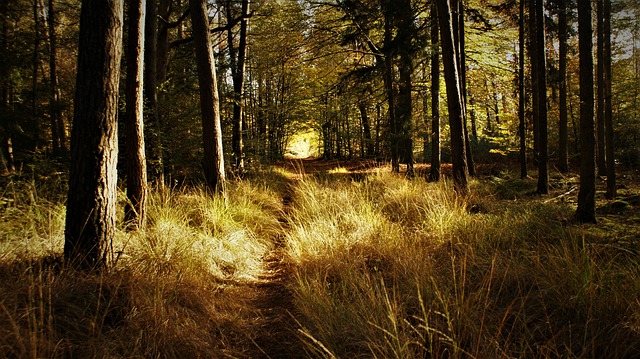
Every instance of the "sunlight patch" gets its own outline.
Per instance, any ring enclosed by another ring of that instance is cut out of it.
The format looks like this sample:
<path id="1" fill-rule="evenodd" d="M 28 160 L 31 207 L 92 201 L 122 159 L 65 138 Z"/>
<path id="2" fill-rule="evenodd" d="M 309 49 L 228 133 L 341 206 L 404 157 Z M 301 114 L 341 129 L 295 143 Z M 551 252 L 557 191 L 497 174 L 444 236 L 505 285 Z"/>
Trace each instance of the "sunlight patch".
<path id="1" fill-rule="evenodd" d="M 312 130 L 307 130 L 295 134 L 291 137 L 288 143 L 286 151 L 286 157 L 289 158 L 296 159 L 312 157 L 317 157 L 318 153 L 318 136 L 316 132 Z"/>

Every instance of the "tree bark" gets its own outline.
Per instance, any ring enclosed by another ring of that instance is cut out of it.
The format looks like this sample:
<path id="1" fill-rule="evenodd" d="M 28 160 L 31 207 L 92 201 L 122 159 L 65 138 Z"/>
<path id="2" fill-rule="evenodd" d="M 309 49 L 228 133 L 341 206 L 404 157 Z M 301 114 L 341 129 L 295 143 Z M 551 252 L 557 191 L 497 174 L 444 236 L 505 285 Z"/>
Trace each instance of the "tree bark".
<path id="1" fill-rule="evenodd" d="M 538 156 L 538 175 L 537 192 L 540 194 L 548 194 L 548 138 L 547 111 L 546 68 L 544 14 L 544 0 L 536 0 L 535 12 L 536 28 L 536 59 L 538 75 L 538 80 L 537 87 L 533 90 L 538 93 L 538 129 L 539 133 Z"/>
<path id="2" fill-rule="evenodd" d="M 532 106 L 532 117 L 533 139 L 533 164 L 538 167 L 539 161 L 539 136 L 539 113 L 540 103 L 538 87 L 539 87 L 539 72 L 537 59 L 539 50 L 537 46 L 536 33 L 537 33 L 536 8 L 536 0 L 529 0 L 528 4 L 529 16 L 529 32 L 528 45 L 531 70 L 531 84 Z"/>
<path id="3" fill-rule="evenodd" d="M 158 5 L 158 18 L 157 22 L 158 24 L 156 48 L 156 86 L 163 84 L 166 80 L 167 76 L 169 57 L 169 24 L 168 22 L 172 12 L 172 0 L 159 0 Z"/>
<path id="4" fill-rule="evenodd" d="M 455 52 L 454 33 L 451 20 L 451 10 L 449 0 L 437 0 L 439 23 L 440 27 L 442 55 L 444 67 L 448 104 L 451 139 L 451 152 L 453 169 L 454 185 L 458 193 L 465 195 L 468 191 L 466 153 L 465 149 L 464 132 L 464 107 L 462 103 L 458 66 Z"/>
<path id="5" fill-rule="evenodd" d="M 411 178 L 414 174 L 413 142 L 412 135 L 412 86 L 413 60 L 413 53 L 411 39 L 414 32 L 413 25 L 413 15 L 410 0 L 403 0 L 396 4 L 398 17 L 398 32 L 397 37 L 399 42 L 398 46 L 399 50 L 399 82 L 397 114 L 399 142 L 398 146 L 400 150 L 401 158 L 402 162 L 407 165 L 406 175 Z"/>
<path id="6" fill-rule="evenodd" d="M 119 0 L 106 0 L 98 1 L 84 0 L 81 8 L 78 63 L 75 102 L 71 142 L 71 164 L 66 216 L 64 257 L 67 262 L 84 270 L 99 270 L 105 267 L 111 254 L 111 242 L 115 233 L 117 189 L 117 103 L 122 42 L 123 2 Z"/>
<path id="7" fill-rule="evenodd" d="M 477 146 L 478 142 L 477 121 L 476 122 L 475 102 L 474 97 L 473 95 L 468 93 L 468 104 L 467 111 L 469 118 L 471 126 L 471 138 L 473 142 L 472 142 L 474 146 Z"/>
<path id="8" fill-rule="evenodd" d="M 592 39 L 591 1 L 578 1 L 579 56 L 580 68 L 580 152 L 581 156 L 580 177 L 580 187 L 578 195 L 578 204 L 575 216 L 578 221 L 584 223 L 595 223 L 595 182 L 596 174 L 595 151 L 596 141 L 594 131 L 594 93 Z"/>
<path id="9" fill-rule="evenodd" d="M 431 7 L 431 24 L 430 33 L 432 50 L 431 57 L 431 120 L 432 124 L 431 143 L 431 159 L 430 180 L 439 182 L 441 169 L 441 156 L 440 133 L 440 59 L 439 45 L 437 7 L 434 1 Z"/>
<path id="10" fill-rule="evenodd" d="M 31 102 L 32 110 L 32 119 L 34 124 L 33 141 L 33 150 L 35 153 L 38 149 L 40 144 L 40 119 L 38 115 L 38 72 L 40 61 L 39 55 L 40 49 L 39 45 L 40 43 L 40 24 L 38 10 L 38 0 L 34 0 L 33 3 L 34 29 L 34 39 L 32 65 L 32 104 Z"/>
<path id="11" fill-rule="evenodd" d="M 473 158 L 473 154 L 469 137 L 467 114 L 467 101 L 468 99 L 466 77 L 466 62 L 465 35 L 464 12 L 464 7 L 463 0 L 456 0 L 458 9 L 457 14 L 458 21 L 457 22 L 457 29 L 453 30 L 458 34 L 457 59 L 458 57 L 459 70 L 461 85 L 460 84 L 462 95 L 462 104 L 464 107 L 464 127 L 465 147 L 468 171 L 470 176 L 474 177 L 476 176 L 475 165 Z"/>
<path id="12" fill-rule="evenodd" d="M 367 106 L 364 101 L 360 101 L 358 107 L 360 112 L 363 129 L 364 153 L 365 157 L 370 157 L 373 153 L 373 143 L 371 133 L 371 129 L 370 122 L 367 109 Z"/>
<path id="13" fill-rule="evenodd" d="M 604 52 L 603 56 L 604 60 L 604 113 L 606 149 L 607 184 L 606 197 L 610 199 L 615 198 L 617 193 L 616 182 L 615 159 L 615 148 L 613 126 L 612 101 L 612 67 L 611 63 L 612 59 L 611 40 L 611 0 L 604 0 L 604 22 L 603 26 L 604 34 Z"/>
<path id="14" fill-rule="evenodd" d="M 524 12 L 524 4 L 525 0 L 519 0 L 519 50 L 518 89 L 519 107 L 518 107 L 520 147 L 519 157 L 520 167 L 520 177 L 524 179 L 528 177 L 527 170 L 526 147 L 526 133 L 525 110 L 526 99 L 525 98 L 525 86 L 524 82 L 525 64 L 525 53 L 524 49 L 525 43 Z"/>
<path id="15" fill-rule="evenodd" d="M 13 155 L 12 136 L 12 130 L 13 124 L 7 121 L 1 125 L 4 129 L 0 145 L 0 154 L 2 154 L 3 164 L 3 174 L 15 174 L 15 163 Z M 4 70 L 7 71 L 2 73 L 2 82 L 0 88 L 1 93 L 0 104 L 0 113 L 8 115 L 13 112 L 12 94 L 13 90 L 13 86 L 7 75 L 8 75 L 9 68 Z M 0 21 L 2 21 L 2 32 L 0 36 L 0 45 L 3 52 L 8 54 L 8 46 L 11 40 L 9 37 L 9 27 L 10 21 L 8 14 L 8 1 L 2 1 L 0 4 Z"/>
<path id="16" fill-rule="evenodd" d="M 604 92 L 605 88 L 604 81 L 604 37 L 603 0 L 596 0 L 596 21 L 597 47 L 596 51 L 597 63 L 597 68 L 596 72 L 597 82 L 596 131 L 596 156 L 597 174 L 601 176 L 606 174 L 606 153 L 605 134 L 604 111 Z"/>
<path id="17" fill-rule="evenodd" d="M 383 51 L 384 55 L 383 59 L 384 65 L 383 79 L 385 88 L 388 105 L 388 113 L 390 137 L 390 144 L 392 168 L 392 172 L 399 172 L 399 153 L 398 126 L 396 101 L 396 97 L 394 85 L 394 52 L 392 48 L 393 36 L 393 17 L 391 7 L 390 0 L 382 0 L 384 19 L 384 40 Z"/>
<path id="18" fill-rule="evenodd" d="M 226 199 L 226 185 L 219 104 L 219 99 L 216 76 L 215 62 L 210 40 L 209 23 L 207 13 L 206 0 L 189 0 L 191 12 L 194 41 L 198 71 L 198 75 L 202 116 L 202 124 L 204 148 L 203 169 L 208 188 L 215 193 L 221 195 Z"/>
<path id="19" fill-rule="evenodd" d="M 249 0 L 242 0 L 241 16 L 239 40 L 237 52 L 237 58 L 234 50 L 233 39 L 233 32 L 231 26 L 228 30 L 228 39 L 231 62 L 233 85 L 234 94 L 233 97 L 233 116 L 232 141 L 233 163 L 234 170 L 241 175 L 244 171 L 243 129 L 244 113 L 244 79 L 247 44 L 247 35 L 249 4 Z M 227 21 L 229 25 L 233 20 L 231 9 L 231 2 L 227 1 Z"/>
<path id="20" fill-rule="evenodd" d="M 558 30 L 559 34 L 559 153 L 558 170 L 563 173 L 567 172 L 569 168 L 568 157 L 568 123 L 567 100 L 567 83 L 566 79 L 567 65 L 567 51 L 568 47 L 567 42 L 568 33 L 567 12 L 567 0 L 559 0 L 559 26 Z"/>
<path id="21" fill-rule="evenodd" d="M 48 0 L 48 20 L 49 54 L 49 66 L 50 92 L 49 105 L 51 129 L 53 142 L 53 150 L 55 154 L 62 155 L 67 151 L 67 144 L 66 131 L 64 121 L 61 115 L 60 94 L 57 72 L 57 42 L 55 17 L 56 13 L 54 4 L 54 0 Z"/>
<path id="22" fill-rule="evenodd" d="M 127 174 L 127 197 L 128 201 L 125 206 L 125 222 L 129 224 L 130 228 L 141 228 L 145 226 L 146 212 L 147 186 L 147 174 L 144 137 L 143 92 L 144 42 L 145 15 L 146 9 L 146 0 L 129 0 L 128 7 L 129 27 L 128 31 L 126 96 L 126 152 Z"/>
<path id="23" fill-rule="evenodd" d="M 151 178 L 160 188 L 164 188 L 164 164 L 162 142 L 162 127 L 159 118 L 157 96 L 157 47 L 158 33 L 157 29 L 158 5 L 158 0 L 147 0 L 145 25 L 144 72 L 144 89 L 146 116 L 146 123 L 148 144 L 149 174 Z"/>
<path id="24" fill-rule="evenodd" d="M 267 124 L 264 101 L 266 89 L 266 85 L 262 78 L 258 78 L 258 97 L 257 101 L 258 109 L 256 117 L 256 122 L 258 142 L 258 148 L 257 153 L 262 157 L 266 157 L 267 151 Z M 327 145 L 325 141 L 325 146 Z"/>

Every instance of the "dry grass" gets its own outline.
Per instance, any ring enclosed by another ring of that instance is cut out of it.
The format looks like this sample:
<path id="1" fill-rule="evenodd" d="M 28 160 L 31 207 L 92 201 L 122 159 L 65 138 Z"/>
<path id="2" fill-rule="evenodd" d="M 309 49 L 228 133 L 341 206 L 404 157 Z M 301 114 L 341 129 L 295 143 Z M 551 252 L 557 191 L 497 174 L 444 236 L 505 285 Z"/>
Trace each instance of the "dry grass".
<path id="1" fill-rule="evenodd" d="M 235 345 L 239 341 L 256 336 L 244 312 L 249 299 L 238 295 L 238 288 L 246 283 L 252 283 L 264 271 L 262 258 L 272 247 L 271 237 L 281 229 L 278 217 L 282 205 L 279 196 L 262 181 L 240 181 L 230 185 L 230 204 L 208 197 L 199 189 L 177 190 L 152 194 L 149 207 L 149 225 L 145 231 L 129 232 L 120 229 L 113 244 L 117 258 L 111 269 L 99 275 L 81 274 L 61 265 L 60 257 L 63 241 L 64 205 L 38 196 L 36 185 L 18 182 L 9 183 L 16 191 L 5 192 L 6 203 L 3 209 L 0 226 L 0 357 L 161 357 L 166 358 L 244 356 L 251 344 Z"/>
<path id="2" fill-rule="evenodd" d="M 60 265 L 65 210 L 57 190 L 28 181 L 8 183 L 0 197 L 0 358 L 79 357 L 254 357 L 262 355 L 255 342 L 267 345 L 260 333 L 288 323 L 267 323 L 265 318 L 296 318 L 299 337 L 311 358 L 635 358 L 640 352 L 640 277 L 637 229 L 630 229 L 628 220 L 617 226 L 622 214 L 604 217 L 599 225 L 580 226 L 572 223 L 573 203 L 565 197 L 554 201 L 529 195 L 536 184 L 530 180 L 510 180 L 507 174 L 472 183 L 471 195 L 465 198 L 456 197 L 449 182 L 427 183 L 420 179 L 409 180 L 382 170 L 356 176 L 345 166 L 304 176 L 304 164 L 296 165 L 295 172 L 279 169 L 230 185 L 229 204 L 207 197 L 197 188 L 151 194 L 148 229 L 136 232 L 118 230 L 114 245 L 117 260 L 111 269 L 99 275 L 82 274 Z M 278 291 L 279 296 L 293 295 L 292 303 L 280 306 L 278 315 L 263 315 L 270 301 L 284 299 L 266 294 L 265 258 L 283 252 L 289 291 Z"/>
<path id="3" fill-rule="evenodd" d="M 613 246 L 602 246 L 588 228 L 571 224 L 572 207 L 561 203 L 544 203 L 536 198 L 513 200 L 526 185 L 526 181 L 496 188 L 496 184 L 474 183 L 471 197 L 463 199 L 456 198 L 448 183 L 433 184 L 417 180 L 412 181 L 387 173 L 378 173 L 361 182 L 345 181 L 338 185 L 306 179 L 294 195 L 294 208 L 289 237 L 289 257 L 296 267 L 297 282 L 292 285 L 303 328 L 300 333 L 314 357 L 343 357 L 412 358 L 426 357 L 525 358 L 587 358 L 596 357 L 629 358 L 636 356 L 640 349 L 639 317 L 640 271 L 635 253 Z"/>

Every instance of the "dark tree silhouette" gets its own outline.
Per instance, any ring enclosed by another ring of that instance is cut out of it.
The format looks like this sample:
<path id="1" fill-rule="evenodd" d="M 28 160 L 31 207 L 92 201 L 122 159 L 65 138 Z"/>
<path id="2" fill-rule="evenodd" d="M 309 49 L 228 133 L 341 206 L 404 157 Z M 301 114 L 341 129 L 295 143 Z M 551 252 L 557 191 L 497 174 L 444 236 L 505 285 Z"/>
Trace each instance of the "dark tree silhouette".
<path id="1" fill-rule="evenodd" d="M 57 46 L 56 23 L 56 9 L 54 0 L 48 0 L 48 20 L 49 54 L 49 98 L 49 110 L 52 138 L 53 152 L 59 155 L 64 154 L 67 150 L 67 136 L 64 121 L 61 115 L 60 90 L 59 86 L 57 66 Z"/>
<path id="2" fill-rule="evenodd" d="M 441 162 L 440 127 L 440 58 L 438 28 L 437 5 L 433 2 L 431 8 L 431 24 L 430 33 L 432 50 L 431 57 L 431 107 L 432 111 L 431 115 L 432 125 L 431 143 L 432 147 L 431 154 L 431 160 L 430 179 L 437 182 L 440 178 Z"/>
<path id="3" fill-rule="evenodd" d="M 604 18 L 603 21 L 604 62 L 603 66 L 604 76 L 604 117 L 605 127 L 607 186 L 606 197 L 610 199 L 615 198 L 617 193 L 616 182 L 615 159 L 615 149 L 613 125 L 612 100 L 612 72 L 611 27 L 611 0 L 604 0 L 603 13 Z"/>
<path id="4" fill-rule="evenodd" d="M 568 159 L 568 122 L 567 99 L 567 83 L 566 79 L 567 67 L 567 51 L 568 47 L 567 40 L 568 36 L 567 7 L 567 0 L 559 0 L 559 18 L 558 22 L 559 44 L 559 132 L 559 140 L 558 151 L 559 155 L 558 164 L 558 170 L 563 173 L 567 172 L 569 168 Z"/>
<path id="5" fill-rule="evenodd" d="M 464 135 L 464 110 L 460 86 L 461 82 L 459 76 L 457 60 L 455 51 L 454 34 L 451 18 L 451 9 L 449 0 L 437 0 L 437 7 L 440 29 L 442 54 L 446 87 L 451 139 L 451 152 L 453 169 L 454 185 L 457 191 L 462 194 L 466 194 L 468 190 L 467 174 L 468 174 L 466 159 Z"/>
<path id="6" fill-rule="evenodd" d="M 592 26 L 591 5 L 590 1 L 578 1 L 579 56 L 580 70 L 580 184 L 577 210 L 575 216 L 579 222 L 588 223 L 595 223 L 595 182 L 596 174 L 595 151 L 596 140 L 594 130 L 594 89 L 592 43 Z"/>
<path id="7" fill-rule="evenodd" d="M 127 196 L 128 202 L 125 206 L 125 221 L 133 227 L 143 227 L 145 220 L 147 189 L 147 179 L 144 134 L 143 107 L 143 78 L 144 32 L 145 16 L 144 11 L 146 0 L 128 0 L 128 19 L 129 20 L 127 54 L 126 107 L 126 151 L 127 173 Z"/>
<path id="8" fill-rule="evenodd" d="M 236 172 L 240 174 L 244 172 L 243 130 L 244 114 L 244 86 L 245 68 L 247 45 L 247 35 L 249 4 L 249 0 L 242 0 L 241 9 L 241 16 L 239 40 L 237 51 L 236 51 L 233 40 L 233 29 L 230 25 L 228 29 L 228 43 L 230 56 L 233 85 L 233 116 L 232 139 L 233 167 Z M 227 20 L 229 25 L 233 22 L 233 18 L 231 9 L 232 5 L 231 1 L 227 1 L 226 5 L 227 9 Z"/>
<path id="9" fill-rule="evenodd" d="M 596 159 L 597 173 L 600 177 L 606 174 L 606 153 L 605 134 L 604 108 L 605 104 L 604 64 L 605 61 L 604 56 L 604 0 L 596 0 L 596 31 L 597 41 L 596 56 L 597 60 L 596 71 L 597 83 L 596 87 L 597 91 L 597 96 L 596 100 L 597 104 L 596 109 Z"/>
<path id="10" fill-rule="evenodd" d="M 547 112 L 547 90 L 545 42 L 544 0 L 535 0 L 535 38 L 534 47 L 535 51 L 532 55 L 537 65 L 536 71 L 538 72 L 537 83 L 533 90 L 537 94 L 538 100 L 537 120 L 533 120 L 537 122 L 538 138 L 538 175 L 537 192 L 541 194 L 547 194 L 549 178 L 548 173 L 548 135 Z"/>
<path id="11" fill-rule="evenodd" d="M 415 32 L 413 24 L 413 12 L 409 0 L 395 1 L 397 16 L 397 38 L 399 57 L 398 67 L 399 68 L 398 104 L 396 111 L 398 146 L 401 161 L 407 166 L 406 174 L 410 177 L 414 175 L 413 141 L 412 136 L 412 84 L 413 62 L 414 51 L 412 48 L 412 36 Z"/>
<path id="12" fill-rule="evenodd" d="M 519 32 L 518 83 L 518 95 L 519 105 L 518 109 L 520 146 L 519 156 L 520 168 L 520 174 L 521 178 L 527 178 L 526 141 L 525 105 L 526 101 L 525 96 L 525 86 L 524 82 L 525 64 L 525 53 L 524 49 L 525 43 L 524 12 L 524 4 L 525 0 L 519 0 Z"/>
<path id="13" fill-rule="evenodd" d="M 157 47 L 158 33 L 157 29 L 158 21 L 158 0 L 148 0 L 146 5 L 145 36 L 144 61 L 145 65 L 144 70 L 144 91 L 146 116 L 146 123 L 148 143 L 147 152 L 148 150 L 150 177 L 152 181 L 161 187 L 164 187 L 164 158 L 162 146 L 162 128 L 158 112 L 157 79 Z"/>
<path id="14" fill-rule="evenodd" d="M 203 166 L 205 178 L 209 189 L 218 194 L 226 195 L 225 189 L 226 185 L 219 105 L 219 99 L 214 58 L 211 46 L 208 15 L 206 4 L 206 0 L 189 0 L 190 5 L 197 65 L 201 107 L 204 150 Z"/>

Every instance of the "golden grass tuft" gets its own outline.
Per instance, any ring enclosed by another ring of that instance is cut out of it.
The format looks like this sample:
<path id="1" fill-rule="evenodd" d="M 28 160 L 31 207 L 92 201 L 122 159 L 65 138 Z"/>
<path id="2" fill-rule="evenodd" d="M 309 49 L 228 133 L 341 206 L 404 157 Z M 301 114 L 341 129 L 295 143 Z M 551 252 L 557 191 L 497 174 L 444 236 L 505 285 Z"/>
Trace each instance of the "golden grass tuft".
<path id="1" fill-rule="evenodd" d="M 410 358 L 431 357 L 509 358 L 514 357 L 576 358 L 597 357 L 632 358 L 640 349 L 640 332 L 637 325 L 640 278 L 637 260 L 630 253 L 600 246 L 585 228 L 573 225 L 568 221 L 573 210 L 566 204 L 543 203 L 534 199 L 523 200 L 521 181 L 512 189 L 502 182 L 500 192 L 479 183 L 473 183 L 471 196 L 458 198 L 448 183 L 428 183 L 418 180 L 411 181 L 389 173 L 377 173 L 360 182 L 343 182 L 338 186 L 327 186 L 323 181 L 305 180 L 295 193 L 288 244 L 290 260 L 296 264 L 295 281 L 292 286 L 302 328 L 299 334 L 315 357 L 342 357 Z"/>
<path id="2" fill-rule="evenodd" d="M 110 269 L 100 274 L 84 274 L 65 267 L 61 261 L 64 221 L 64 204 L 38 196 L 36 186 L 15 182 L 20 188 L 14 192 L 2 209 L 0 251 L 0 357 L 145 357 L 179 358 L 188 357 L 217 357 L 242 355 L 246 345 L 239 351 L 229 343 L 255 335 L 241 313 L 247 304 L 236 293 L 237 285 L 255 281 L 264 271 L 263 258 L 273 245 L 271 237 L 282 229 L 278 218 L 282 204 L 276 192 L 270 188 L 268 182 L 237 181 L 229 185 L 229 203 L 207 196 L 202 189 L 175 189 L 162 194 L 155 192 L 150 195 L 148 226 L 144 230 L 129 232 L 119 228 L 114 243 L 115 261 Z"/>
<path id="3" fill-rule="evenodd" d="M 533 181 L 495 178 L 471 183 L 471 193 L 465 197 L 456 196 L 450 182 L 428 183 L 382 171 L 354 176 L 341 170 L 312 176 L 277 169 L 229 184 L 229 202 L 207 196 L 201 188 L 179 189 L 151 194 L 147 229 L 129 232 L 119 228 L 114 243 L 115 263 L 100 275 L 78 273 L 61 264 L 65 208 L 56 192 L 31 182 L 10 182 L 1 196 L 0 239 L 0 358 L 29 357 L 250 357 L 256 355 L 255 340 L 269 324 L 259 317 L 258 292 L 248 295 L 241 291 L 264 284 L 267 258 L 283 251 L 286 284 L 293 297 L 293 314 L 298 323 L 298 335 L 311 358 L 371 358 L 635 358 L 640 350 L 640 262 L 627 227 L 624 241 L 615 241 L 616 233 L 605 233 L 597 227 L 573 225 L 571 204 L 532 197 Z M 616 227 L 605 221 L 606 229 Z"/>

